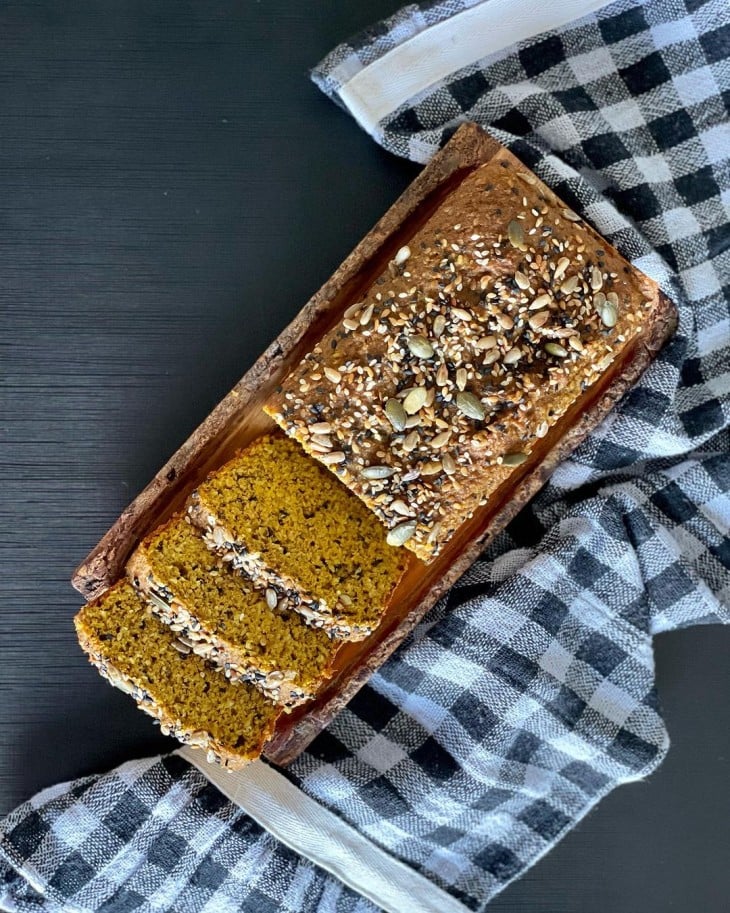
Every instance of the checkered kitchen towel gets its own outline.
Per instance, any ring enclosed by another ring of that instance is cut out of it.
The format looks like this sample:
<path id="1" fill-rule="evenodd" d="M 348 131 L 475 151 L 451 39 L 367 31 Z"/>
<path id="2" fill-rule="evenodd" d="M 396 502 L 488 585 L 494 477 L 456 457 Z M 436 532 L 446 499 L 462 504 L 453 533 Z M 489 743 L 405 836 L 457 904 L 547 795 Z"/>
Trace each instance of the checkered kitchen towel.
<path id="1" fill-rule="evenodd" d="M 529 4 L 522 0 L 448 0 L 411 6 L 332 52 L 313 73 L 316 81 L 390 151 L 424 162 L 463 120 L 476 120 L 511 148 L 679 303 L 680 331 L 624 402 L 555 474 L 549 484 L 304 755 L 283 774 L 260 762 L 233 778 L 209 779 L 181 753 L 125 765 L 110 774 L 47 790 L 14 812 L 1 826 L 0 907 L 15 911 L 273 911 L 453 913 L 476 910 L 536 861 L 613 787 L 653 772 L 669 747 L 654 685 L 652 638 L 658 631 L 730 619 L 730 440 L 729 436 L 730 136 L 728 125 L 730 35 L 726 0 L 621 0 L 608 6 L 582 1 L 595 11 L 573 22 L 539 20 L 543 14 L 566 18 L 580 3 Z"/>

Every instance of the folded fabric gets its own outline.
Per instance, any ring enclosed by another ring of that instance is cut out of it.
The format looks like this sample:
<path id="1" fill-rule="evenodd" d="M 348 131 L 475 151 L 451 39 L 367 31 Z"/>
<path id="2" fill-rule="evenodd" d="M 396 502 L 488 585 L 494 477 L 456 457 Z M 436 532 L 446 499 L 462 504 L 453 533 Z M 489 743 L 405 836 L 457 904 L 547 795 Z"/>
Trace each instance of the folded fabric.
<path id="1" fill-rule="evenodd" d="M 425 162 L 463 120 L 476 120 L 507 145 L 640 268 L 655 278 L 680 307 L 679 331 L 633 391 L 555 474 L 550 482 L 341 714 L 284 773 L 291 801 L 282 804 L 263 764 L 226 797 L 180 755 L 128 764 L 107 775 L 48 790 L 14 812 L 0 827 L 0 907 L 9 910 L 239 910 L 272 911 L 477 910 L 537 860 L 616 785 L 645 776 L 658 767 L 669 746 L 654 683 L 652 638 L 658 632 L 695 624 L 730 621 L 730 313 L 730 224 L 726 208 L 730 183 L 728 116 L 730 39 L 724 0 L 622 0 L 541 34 L 508 32 L 518 44 L 495 48 L 489 16 L 509 14 L 507 0 L 448 0 L 409 7 L 333 51 L 312 74 L 319 87 L 351 111 L 378 142 L 397 154 Z M 345 865 L 349 846 L 324 830 L 320 848 L 304 838 L 312 798 L 333 828 L 381 865 L 368 886 Z M 396 870 L 414 891 L 400 908 Z"/>

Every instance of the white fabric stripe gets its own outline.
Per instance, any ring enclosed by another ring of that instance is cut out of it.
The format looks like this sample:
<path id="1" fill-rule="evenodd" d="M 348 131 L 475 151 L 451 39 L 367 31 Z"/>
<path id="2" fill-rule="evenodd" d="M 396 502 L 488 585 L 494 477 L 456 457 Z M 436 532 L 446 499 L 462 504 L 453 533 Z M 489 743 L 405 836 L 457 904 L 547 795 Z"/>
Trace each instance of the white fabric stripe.
<path id="1" fill-rule="evenodd" d="M 307 796 L 281 774 L 263 762 L 255 761 L 239 771 L 229 772 L 207 761 L 203 751 L 184 747 L 176 752 L 194 766 L 229 799 L 286 846 L 327 871 L 353 890 L 390 913 L 470 913 L 466 907 L 430 881 L 371 842 L 343 820 Z"/>
<path id="2" fill-rule="evenodd" d="M 372 134 L 378 122 L 429 86 L 450 75 L 461 68 L 509 46 L 582 17 L 608 4 L 611 0 L 562 0 L 552 3 L 538 3 L 534 0 L 485 0 L 487 1 L 430 27 L 388 52 L 353 76 L 339 91 L 339 96 L 364 130 Z"/>

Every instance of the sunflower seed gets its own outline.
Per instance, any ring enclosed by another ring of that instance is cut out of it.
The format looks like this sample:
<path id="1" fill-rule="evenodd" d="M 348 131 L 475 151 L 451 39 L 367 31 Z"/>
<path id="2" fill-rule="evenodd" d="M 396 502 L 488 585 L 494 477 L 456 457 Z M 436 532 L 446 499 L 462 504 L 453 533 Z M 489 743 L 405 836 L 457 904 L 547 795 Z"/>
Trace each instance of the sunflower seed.
<path id="1" fill-rule="evenodd" d="M 545 345 L 545 351 L 552 355 L 561 357 L 565 357 L 568 353 L 566 349 L 562 346 L 557 343 L 550 342 Z"/>
<path id="2" fill-rule="evenodd" d="M 554 275 L 554 279 L 556 282 L 561 280 L 570 264 L 569 258 L 563 257 L 558 260 L 555 270 Z"/>
<path id="3" fill-rule="evenodd" d="M 577 289 L 579 280 L 578 276 L 574 275 L 567 278 L 561 283 L 560 290 L 562 293 L 568 295 L 573 293 Z"/>
<path id="4" fill-rule="evenodd" d="M 436 377 L 436 384 L 439 386 L 445 386 L 448 382 L 449 376 L 448 372 L 448 368 L 446 364 L 441 364 L 437 372 Z"/>
<path id="5" fill-rule="evenodd" d="M 595 366 L 598 371 L 604 371 L 610 366 L 612 362 L 614 357 L 612 353 L 609 353 L 600 360 Z"/>
<path id="6" fill-rule="evenodd" d="M 439 473 L 442 469 L 442 465 L 440 461 L 429 461 L 421 466 L 421 475 L 426 476 L 434 475 Z"/>
<path id="7" fill-rule="evenodd" d="M 419 442 L 419 435 L 417 431 L 413 431 L 406 436 L 402 443 L 402 447 L 404 451 L 409 452 L 415 449 Z M 404 479 L 405 482 L 405 476 Z"/>
<path id="8" fill-rule="evenodd" d="M 407 417 L 405 425 L 405 429 L 411 429 L 420 426 L 420 419 L 417 413 L 415 415 Z"/>
<path id="9" fill-rule="evenodd" d="M 428 390 L 424 387 L 415 387 L 408 393 L 403 402 L 403 408 L 407 414 L 412 415 L 416 414 L 426 403 L 428 396 Z"/>
<path id="10" fill-rule="evenodd" d="M 325 366 L 323 369 L 323 373 L 328 380 L 335 384 L 339 383 L 341 379 L 341 375 L 339 371 L 329 366 Z"/>
<path id="11" fill-rule="evenodd" d="M 313 435 L 328 434 L 331 432 L 332 428 L 331 424 L 327 422 L 318 422 L 309 426 L 309 430 Z"/>
<path id="12" fill-rule="evenodd" d="M 550 316 L 548 311 L 540 311 L 529 318 L 528 323 L 533 330 L 538 329 L 546 323 Z"/>
<path id="13" fill-rule="evenodd" d="M 513 247 L 521 251 L 526 249 L 524 232 L 521 224 L 515 220 L 511 220 L 508 226 L 508 238 Z"/>
<path id="14" fill-rule="evenodd" d="M 353 331 L 358 328 L 358 322 L 351 318 L 346 318 L 343 322 L 343 326 L 348 330 Z"/>
<path id="15" fill-rule="evenodd" d="M 447 475 L 451 475 L 455 473 L 457 469 L 457 465 L 455 459 L 449 454 L 445 454 L 442 459 L 442 466 L 444 471 Z"/>
<path id="16" fill-rule="evenodd" d="M 362 307 L 364 303 L 362 300 L 353 304 L 345 310 L 344 315 L 345 318 L 351 318 L 355 316 Z"/>
<path id="17" fill-rule="evenodd" d="M 535 433 L 538 438 L 542 438 L 546 436 L 549 430 L 549 426 L 547 422 L 543 420 L 537 427 Z"/>
<path id="18" fill-rule="evenodd" d="M 451 430 L 446 430 L 436 435 L 430 442 L 430 446 L 435 449 L 439 449 L 447 444 L 450 438 L 451 434 Z"/>
<path id="19" fill-rule="evenodd" d="M 601 272 L 597 267 L 593 267 L 591 271 L 591 281 L 590 279 L 591 288 L 595 291 L 601 290 L 603 283 L 603 278 Z"/>
<path id="20" fill-rule="evenodd" d="M 269 608 L 273 610 L 277 607 L 278 601 L 278 596 L 276 592 L 273 588 L 267 588 L 265 592 L 266 601 Z"/>
<path id="21" fill-rule="evenodd" d="M 509 466 L 516 466 L 522 464 L 527 460 L 528 456 L 526 453 L 518 452 L 507 454 L 502 458 L 502 465 Z"/>
<path id="22" fill-rule="evenodd" d="M 516 283 L 520 289 L 525 290 L 530 288 L 531 284 L 530 280 L 527 275 L 526 275 L 520 271 L 515 271 L 514 278 Z"/>
<path id="23" fill-rule="evenodd" d="M 423 335 L 417 335 L 407 338 L 407 346 L 412 355 L 419 358 L 427 359 L 432 357 L 434 353 L 434 349 L 428 340 Z"/>
<path id="24" fill-rule="evenodd" d="M 367 306 L 360 316 L 359 320 L 360 326 L 366 326 L 370 321 L 372 317 L 374 309 L 374 304 L 372 303 Z"/>
<path id="25" fill-rule="evenodd" d="M 363 469 L 360 474 L 365 480 L 378 480 L 390 478 L 396 472 L 393 468 L 383 465 L 371 465 Z"/>
<path id="26" fill-rule="evenodd" d="M 482 360 L 482 364 L 485 366 L 488 366 L 498 361 L 500 357 L 500 353 L 498 349 L 494 348 L 486 353 Z"/>
<path id="27" fill-rule="evenodd" d="M 551 296 L 547 294 L 541 294 L 536 297 L 529 306 L 529 310 L 537 310 L 542 309 L 549 306 L 552 302 Z"/>
<path id="28" fill-rule="evenodd" d="M 476 349 L 481 350 L 488 350 L 494 348 L 497 344 L 497 340 L 496 336 L 492 335 L 487 335 L 489 336 L 484 336 L 477 340 L 475 344 Z"/>
<path id="29" fill-rule="evenodd" d="M 402 516 L 411 517 L 413 516 L 413 511 L 402 499 L 397 499 L 389 505 L 390 510 Z"/>
<path id="30" fill-rule="evenodd" d="M 514 321 L 509 315 L 503 314 L 498 314 L 496 318 L 499 325 L 504 329 L 509 330 L 514 327 Z"/>
<path id="31" fill-rule="evenodd" d="M 579 336 L 575 335 L 568 338 L 568 343 L 575 351 L 582 352 L 585 350 L 584 346 Z"/>
<path id="32" fill-rule="evenodd" d="M 387 544 L 391 546 L 401 546 L 413 536 L 416 530 L 416 521 L 407 521 L 392 528 L 388 533 L 386 539 Z"/>
<path id="33" fill-rule="evenodd" d="M 321 434 L 313 434 L 310 439 L 310 443 L 316 446 L 317 448 L 325 450 L 331 450 L 333 446 L 333 442 L 329 436 Z"/>
<path id="34" fill-rule="evenodd" d="M 613 304 L 607 301 L 601 309 L 600 313 L 601 321 L 607 328 L 611 328 L 616 325 L 618 317 L 618 310 Z"/>
<path id="35" fill-rule="evenodd" d="M 456 399 L 456 408 L 463 414 L 470 418 L 478 420 L 483 420 L 486 414 L 483 406 L 477 397 L 473 393 L 466 391 L 457 393 Z"/>
<path id="36" fill-rule="evenodd" d="M 462 392 L 465 388 L 467 383 L 468 377 L 466 369 L 462 368 L 457 369 L 456 376 L 456 382 L 457 388 Z"/>
<path id="37" fill-rule="evenodd" d="M 455 307 L 451 309 L 452 315 L 457 318 L 463 321 L 468 321 L 472 319 L 472 314 L 468 311 L 462 308 Z"/>
<path id="38" fill-rule="evenodd" d="M 517 176 L 525 182 L 530 185 L 536 185 L 538 179 L 533 175 L 523 172 L 516 172 Z"/>
<path id="39" fill-rule="evenodd" d="M 577 222 L 581 221 L 581 217 L 571 210 L 566 208 L 562 209 L 562 215 L 568 220 L 573 222 Z"/>
<path id="40" fill-rule="evenodd" d="M 391 398 L 386 402 L 385 409 L 385 413 L 395 431 L 400 431 L 404 430 L 407 416 L 402 405 L 397 399 Z"/>
<path id="41" fill-rule="evenodd" d="M 323 454 L 320 458 L 325 465 L 333 465 L 345 462 L 346 457 L 343 451 L 330 452 L 332 453 Z"/>
<path id="42" fill-rule="evenodd" d="M 444 331 L 446 324 L 446 320 L 443 315 L 439 314 L 434 320 L 432 328 L 433 334 L 436 338 L 440 337 Z"/>
<path id="43" fill-rule="evenodd" d="M 191 651 L 190 647 L 175 639 L 172 644 L 173 648 L 182 655 L 188 655 Z"/>
<path id="44" fill-rule="evenodd" d="M 394 258 L 394 262 L 398 267 L 407 261 L 411 255 L 411 250 L 407 245 L 403 245 L 397 252 Z"/>
<path id="45" fill-rule="evenodd" d="M 519 347 L 513 347 L 504 355 L 503 360 L 503 364 L 515 364 L 522 357 L 523 353 Z"/>

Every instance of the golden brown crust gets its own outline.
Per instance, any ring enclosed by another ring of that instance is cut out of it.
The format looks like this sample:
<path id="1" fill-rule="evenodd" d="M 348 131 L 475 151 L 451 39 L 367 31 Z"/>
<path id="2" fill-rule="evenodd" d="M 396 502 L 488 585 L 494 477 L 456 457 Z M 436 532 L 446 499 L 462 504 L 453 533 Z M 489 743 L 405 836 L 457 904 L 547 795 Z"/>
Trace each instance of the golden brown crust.
<path id="1" fill-rule="evenodd" d="M 563 415 L 575 404 L 587 400 L 588 391 L 655 318 L 657 286 L 633 268 L 506 151 L 467 175 L 345 314 L 284 381 L 264 407 L 280 426 L 351 488 L 389 528 L 392 544 L 404 544 L 426 562 L 433 559 L 463 523 L 508 480 L 518 477 Z"/>

